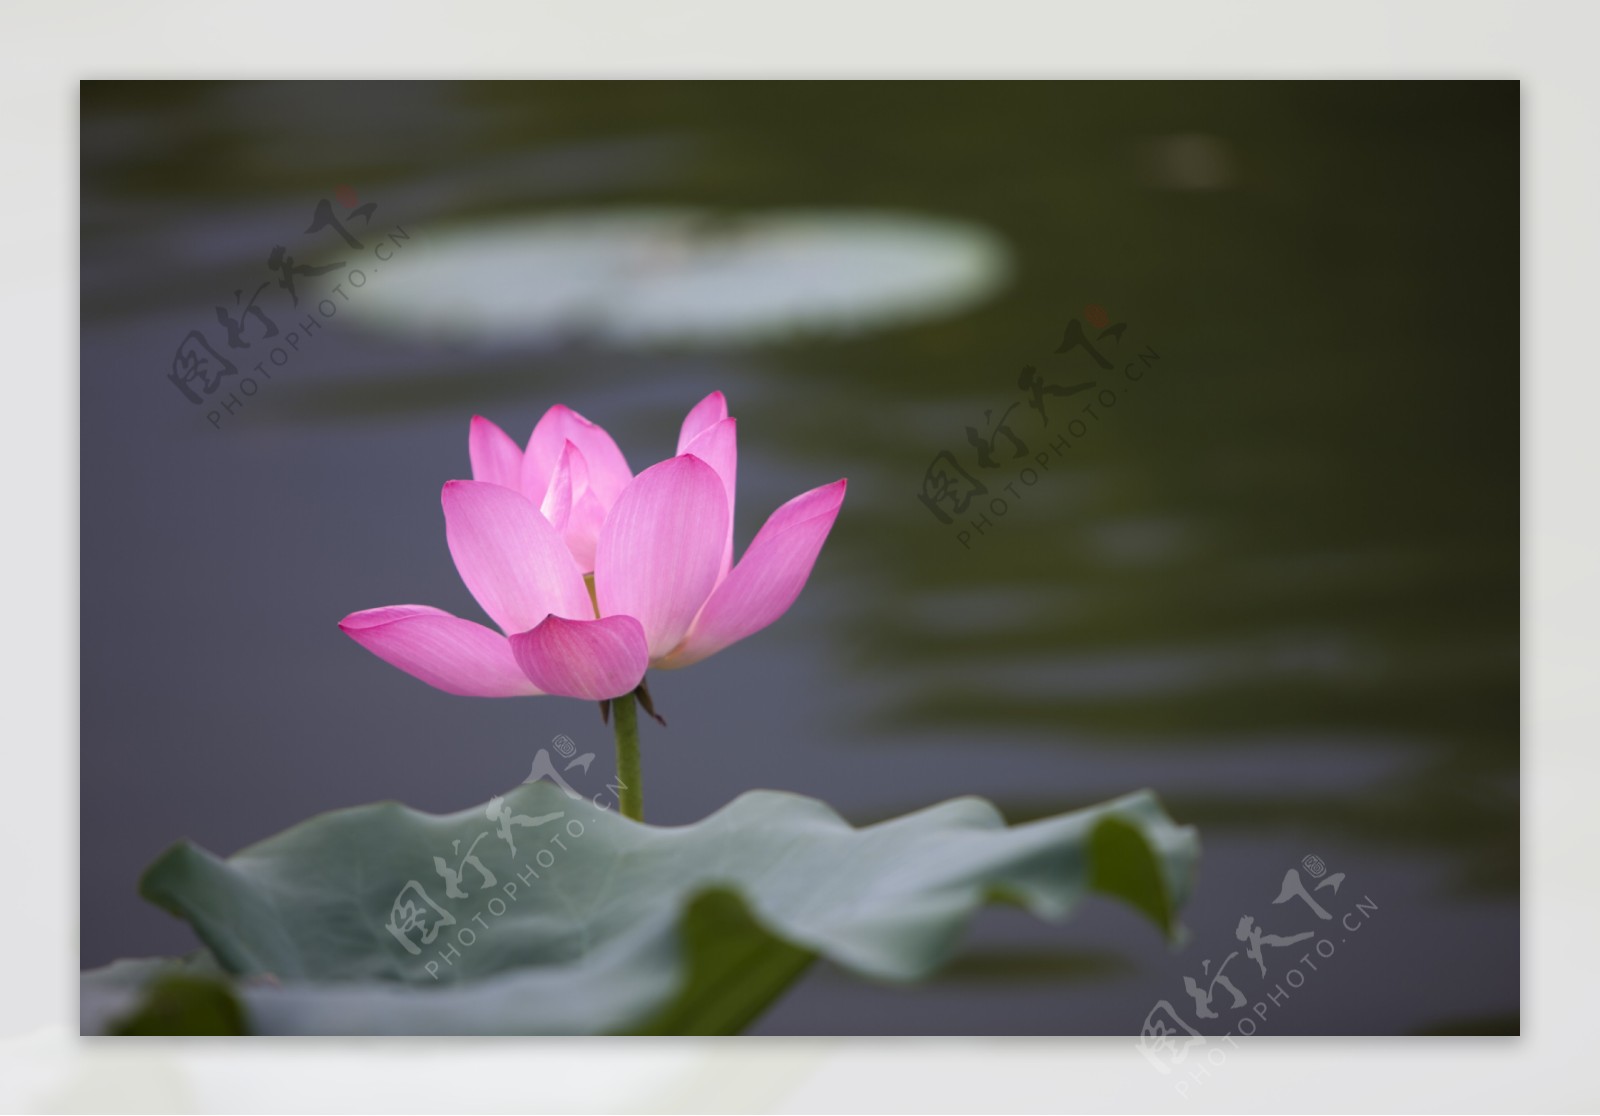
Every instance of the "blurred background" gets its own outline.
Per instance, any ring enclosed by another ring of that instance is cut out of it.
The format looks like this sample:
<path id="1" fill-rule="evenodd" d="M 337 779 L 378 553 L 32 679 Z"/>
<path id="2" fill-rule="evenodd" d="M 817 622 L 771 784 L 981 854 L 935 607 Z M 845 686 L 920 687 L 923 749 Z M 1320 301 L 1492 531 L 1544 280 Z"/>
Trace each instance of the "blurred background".
<path id="1" fill-rule="evenodd" d="M 482 619 L 450 563 L 437 496 L 442 481 L 468 475 L 467 422 L 482 413 L 523 441 L 546 407 L 562 401 L 609 429 L 637 470 L 672 453 L 683 412 L 717 388 L 741 422 L 737 547 L 790 495 L 847 475 L 850 495 L 807 589 L 778 625 L 692 669 L 650 676 L 667 727 L 642 726 L 648 818 L 686 824 L 756 786 L 816 795 L 859 824 L 973 793 L 1022 822 L 1149 786 L 1205 845 L 1186 946 L 1174 952 L 1131 910 L 1096 902 L 1062 928 L 1007 909 L 986 911 L 948 971 L 915 989 L 870 986 L 819 965 L 754 1028 L 768 1034 L 1129 1034 L 1162 998 L 1190 1012 L 1183 977 L 1207 984 L 1244 914 L 1273 929 L 1282 875 L 1312 854 L 1346 877 L 1337 908 L 1366 895 L 1378 909 L 1260 1028 L 1270 1034 L 1515 1033 L 1519 1006 L 1519 87 L 1514 83 L 99 83 L 82 85 L 81 394 L 81 963 L 193 949 L 189 929 L 135 894 L 141 868 L 183 837 L 225 855 L 321 811 L 387 798 L 434 812 L 467 809 L 518 782 L 557 733 L 596 753 L 594 791 L 611 776 L 611 739 L 594 706 L 561 699 L 478 701 L 438 693 L 357 648 L 334 625 L 358 608 L 421 602 Z M 1032 456 L 1095 394 L 1046 399 L 1049 427 L 1017 384 L 1024 366 L 1056 386 L 1103 377 L 1084 354 L 1057 354 L 1065 328 L 1094 305 L 1128 328 L 1108 356 L 1154 348 L 1161 358 L 1110 408 L 1027 488 L 1003 434 L 987 471 L 964 433 L 1005 421 Z M 992 491 L 947 525 L 917 497 L 942 451 Z M 968 525 L 1008 481 L 1021 493 L 979 535 Z"/>

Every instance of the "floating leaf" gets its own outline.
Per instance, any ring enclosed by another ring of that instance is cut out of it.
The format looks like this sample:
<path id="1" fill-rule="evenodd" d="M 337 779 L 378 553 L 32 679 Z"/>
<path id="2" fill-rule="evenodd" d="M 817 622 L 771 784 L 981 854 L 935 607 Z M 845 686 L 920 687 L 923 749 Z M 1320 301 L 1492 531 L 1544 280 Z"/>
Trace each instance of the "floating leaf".
<path id="1" fill-rule="evenodd" d="M 950 958 L 971 915 L 988 899 L 1011 901 L 1050 921 L 1063 920 L 1092 891 L 1127 899 L 1171 935 L 1199 850 L 1193 830 L 1173 825 L 1149 793 L 1013 828 L 983 799 L 962 798 L 878 825 L 854 829 L 823 803 L 792 794 L 752 791 L 696 825 L 674 828 L 640 825 L 541 781 L 519 787 L 485 809 L 440 817 L 385 803 L 320 816 L 223 860 L 185 843 L 158 858 L 141 882 L 144 895 L 191 923 L 233 985 L 254 1032 L 315 1034 L 736 1033 L 761 1013 L 818 955 L 859 976 L 896 982 L 921 979 Z M 179 963 L 124 962 L 84 977 L 85 1029 L 128 1010 L 141 988 Z M 202 981 L 209 958 L 187 966 Z"/>
<path id="2" fill-rule="evenodd" d="M 803 210 L 738 213 L 675 207 L 561 213 L 533 218 L 488 221 L 429 232 L 424 257 L 387 268 L 348 305 L 351 315 L 390 332 L 506 343 L 547 343 L 571 338 L 617 346 L 753 344 L 812 334 L 847 334 L 955 314 L 980 303 L 1004 285 L 1012 268 L 1005 243 L 988 228 L 955 219 L 895 211 Z"/>

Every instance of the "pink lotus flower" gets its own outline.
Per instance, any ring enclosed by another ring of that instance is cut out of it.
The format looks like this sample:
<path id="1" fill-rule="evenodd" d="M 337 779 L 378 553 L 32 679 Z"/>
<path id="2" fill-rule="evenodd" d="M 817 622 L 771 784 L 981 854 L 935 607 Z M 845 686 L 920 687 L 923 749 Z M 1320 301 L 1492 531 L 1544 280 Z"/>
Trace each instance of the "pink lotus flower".
<path id="1" fill-rule="evenodd" d="M 736 460 L 736 426 L 719 391 L 694 406 L 682 424 L 676 456 L 633 475 L 616 443 L 602 428 L 562 405 L 553 407 L 539 420 L 525 451 L 489 420 L 475 417 L 468 440 L 474 480 L 447 482 L 442 493 L 448 546 L 463 581 L 500 632 L 429 606 L 401 605 L 356 612 L 340 622 L 340 629 L 388 663 L 446 692 L 478 698 L 552 694 L 602 701 L 633 693 L 650 667 L 671 669 L 695 663 L 771 624 L 787 611 L 803 587 L 844 500 L 846 479 L 802 493 L 773 512 L 736 565 L 731 562 Z"/>

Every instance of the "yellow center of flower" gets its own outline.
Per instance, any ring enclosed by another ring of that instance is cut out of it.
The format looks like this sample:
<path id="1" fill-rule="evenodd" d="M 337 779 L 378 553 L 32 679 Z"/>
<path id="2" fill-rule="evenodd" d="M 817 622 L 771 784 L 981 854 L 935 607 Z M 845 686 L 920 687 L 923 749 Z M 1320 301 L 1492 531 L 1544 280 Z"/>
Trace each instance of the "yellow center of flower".
<path id="1" fill-rule="evenodd" d="M 591 600 L 596 618 L 600 618 L 600 612 L 595 587 L 595 575 L 591 572 L 583 575 Z"/>

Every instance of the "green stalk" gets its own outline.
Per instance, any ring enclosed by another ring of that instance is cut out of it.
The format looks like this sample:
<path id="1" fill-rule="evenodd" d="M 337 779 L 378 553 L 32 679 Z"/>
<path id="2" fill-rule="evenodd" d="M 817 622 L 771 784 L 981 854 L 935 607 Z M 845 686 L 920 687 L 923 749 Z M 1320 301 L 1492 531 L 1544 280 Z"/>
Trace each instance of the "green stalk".
<path id="1" fill-rule="evenodd" d="M 635 695 L 629 694 L 612 700 L 616 741 L 617 775 L 620 786 L 619 809 L 624 816 L 637 821 L 643 821 L 642 786 L 636 704 Z"/>

